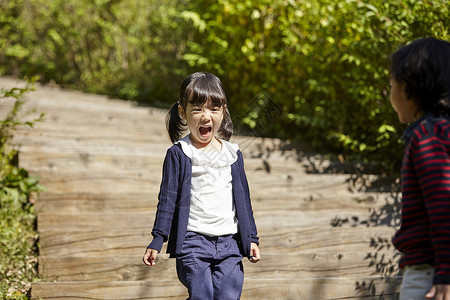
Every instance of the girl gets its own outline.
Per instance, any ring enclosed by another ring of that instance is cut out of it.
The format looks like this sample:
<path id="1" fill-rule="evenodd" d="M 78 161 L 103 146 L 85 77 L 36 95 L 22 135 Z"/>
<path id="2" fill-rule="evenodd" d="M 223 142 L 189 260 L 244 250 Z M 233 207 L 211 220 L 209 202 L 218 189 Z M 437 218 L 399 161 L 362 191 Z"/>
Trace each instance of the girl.
<path id="1" fill-rule="evenodd" d="M 393 238 L 393 244 L 403 254 L 400 260 L 400 267 L 403 271 L 403 279 L 399 299 L 450 299 L 450 119 L 450 42 L 425 37 L 401 48 L 392 55 L 391 68 L 391 86 L 390 101 L 399 118 L 402 123 L 411 123 L 405 131 L 403 138 L 407 145 L 402 166 L 402 224 Z"/>
<path id="2" fill-rule="evenodd" d="M 168 240 L 167 253 L 176 258 L 177 275 L 182 284 L 187 287 L 190 299 L 240 299 L 243 283 L 243 272 L 242 257 L 246 255 L 253 264 L 260 260 L 259 243 L 249 195 L 249 190 L 244 168 L 242 155 L 237 145 L 228 142 L 233 130 L 231 118 L 228 110 L 226 97 L 219 79 L 214 74 L 198 72 L 187 76 L 181 85 L 179 101 L 169 110 L 166 124 L 173 146 L 167 151 L 163 167 L 163 176 L 160 190 L 156 216 L 152 232 L 153 238 L 144 255 L 143 260 L 146 265 L 153 266 L 164 242 Z M 186 125 L 189 133 L 186 137 L 180 138 Z"/>

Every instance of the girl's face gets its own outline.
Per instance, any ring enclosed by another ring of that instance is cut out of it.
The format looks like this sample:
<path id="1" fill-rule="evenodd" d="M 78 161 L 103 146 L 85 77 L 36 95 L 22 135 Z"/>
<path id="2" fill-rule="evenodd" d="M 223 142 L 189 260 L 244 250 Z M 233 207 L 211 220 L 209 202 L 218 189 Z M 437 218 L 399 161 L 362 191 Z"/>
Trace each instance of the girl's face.
<path id="1" fill-rule="evenodd" d="M 190 138 L 193 145 L 198 149 L 203 148 L 211 144 L 216 148 L 220 148 L 220 142 L 215 137 L 217 134 L 222 123 L 224 115 L 224 106 L 214 106 L 211 101 L 208 101 L 202 106 L 193 105 L 188 102 L 185 112 L 181 106 L 179 106 L 179 114 L 186 120 L 190 133 Z"/>
<path id="2" fill-rule="evenodd" d="M 405 92 L 405 84 L 397 81 L 391 77 L 390 82 L 391 89 L 390 92 L 390 102 L 393 108 L 397 113 L 401 123 L 409 123 L 416 120 L 418 118 L 417 111 L 417 107 L 415 103 L 412 99 L 407 99 Z"/>

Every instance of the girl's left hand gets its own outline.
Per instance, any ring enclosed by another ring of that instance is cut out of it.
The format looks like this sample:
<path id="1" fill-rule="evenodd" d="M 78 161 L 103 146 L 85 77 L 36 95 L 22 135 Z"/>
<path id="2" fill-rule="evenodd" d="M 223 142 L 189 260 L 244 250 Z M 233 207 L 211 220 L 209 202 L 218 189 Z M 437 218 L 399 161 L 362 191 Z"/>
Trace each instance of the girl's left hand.
<path id="1" fill-rule="evenodd" d="M 253 263 L 257 263 L 260 259 L 260 251 L 258 245 L 255 243 L 251 243 L 251 250 L 250 254 L 251 256 L 249 260 Z"/>

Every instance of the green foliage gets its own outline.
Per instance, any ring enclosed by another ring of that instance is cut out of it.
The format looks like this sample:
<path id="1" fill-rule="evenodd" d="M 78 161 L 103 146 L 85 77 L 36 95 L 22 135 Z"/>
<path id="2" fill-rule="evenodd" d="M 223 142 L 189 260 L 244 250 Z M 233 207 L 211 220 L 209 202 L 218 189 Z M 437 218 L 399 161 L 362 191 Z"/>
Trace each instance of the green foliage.
<path id="1" fill-rule="evenodd" d="M 63 86 L 137 101 L 155 106 L 168 107 L 176 100 L 180 83 L 183 77 L 195 70 L 203 70 L 215 73 L 221 78 L 230 101 L 230 109 L 236 123 L 244 123 L 250 128 L 258 126 L 255 121 L 263 119 L 256 100 L 261 95 L 275 103 L 282 113 L 265 125 L 264 135 L 306 141 L 322 152 L 339 153 L 350 159 L 379 161 L 385 170 L 398 169 L 403 146 L 399 139 L 404 127 L 400 125 L 388 101 L 389 55 L 400 46 L 420 37 L 431 36 L 449 40 L 450 17 L 449 8 L 445 1 L 435 0 L 374 1 L 352 0 L 315 0 L 307 1 L 267 0 L 247 1 L 221 0 L 213 2 L 204 0 L 187 2 L 179 0 L 158 1 L 118 0 L 72 0 L 68 1 L 20 0 L 0 3 L 0 62 L 0 73 L 24 75 L 40 74 L 43 82 L 53 81 Z"/>
<path id="2" fill-rule="evenodd" d="M 37 269 L 37 235 L 35 227 L 36 216 L 32 202 L 44 188 L 38 184 L 39 178 L 30 176 L 26 170 L 17 166 L 17 151 L 12 148 L 10 143 L 16 128 L 23 125 L 32 126 L 36 122 L 42 120 L 43 115 L 33 121 L 22 122 L 18 120 L 19 113 L 24 103 L 23 94 L 31 88 L 27 86 L 26 88 L 14 88 L 10 90 L 0 90 L 0 97 L 2 107 L 9 107 L 9 111 L 4 119 L 0 121 L 0 244 L 0 294 L 2 299 L 28 299 L 27 292 L 30 287 L 30 283 L 38 278 Z"/>
<path id="3" fill-rule="evenodd" d="M 142 101 L 156 103 L 166 97 L 165 91 L 172 90 L 172 95 L 176 94 L 179 82 L 170 80 L 180 64 L 181 31 L 170 19 L 174 9 L 168 5 L 177 6 L 177 1 L 172 1 L 167 5 L 161 5 L 160 1 L 153 1 L 63 0 L 48 1 L 43 0 L 0 1 L 0 59 L 5 62 L 2 66 L 8 73 L 12 71 L 20 76 L 40 75 L 42 81 L 47 82 L 53 81 L 63 86 L 96 93 L 102 93 L 117 97 Z"/>
<path id="4" fill-rule="evenodd" d="M 206 2 L 191 4 L 188 8 L 198 35 L 188 49 L 189 53 L 183 57 L 189 62 L 222 75 L 232 99 L 233 114 L 245 108 L 253 97 L 261 93 L 266 93 L 282 107 L 283 115 L 266 130 L 268 136 L 277 135 L 284 138 L 305 140 L 324 152 L 341 153 L 353 159 L 376 160 L 386 170 L 398 169 L 403 146 L 399 139 L 402 129 L 388 101 L 389 55 L 400 46 L 418 37 L 429 36 L 447 39 L 450 22 L 448 6 L 440 1 L 376 1 L 366 2 L 353 0 L 341 1 L 248 1 L 242 2 L 224 0 L 211 5 Z M 249 120 L 248 126 L 256 126 Z"/>

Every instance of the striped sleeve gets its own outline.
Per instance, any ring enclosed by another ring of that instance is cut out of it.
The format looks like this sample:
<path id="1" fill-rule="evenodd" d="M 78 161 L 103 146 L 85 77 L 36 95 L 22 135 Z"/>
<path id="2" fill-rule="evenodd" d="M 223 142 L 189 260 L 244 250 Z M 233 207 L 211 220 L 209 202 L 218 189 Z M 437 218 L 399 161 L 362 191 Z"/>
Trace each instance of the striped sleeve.
<path id="1" fill-rule="evenodd" d="M 426 132 L 425 128 L 416 132 L 416 138 L 411 145 L 414 150 L 412 159 L 424 200 L 426 210 L 430 224 L 430 230 L 431 240 L 434 251 L 434 260 L 435 273 L 434 284 L 450 284 L 450 158 L 449 154 L 450 146 L 450 141 L 447 133 L 449 128 L 442 128 L 439 124 L 435 124 L 434 133 L 420 134 L 420 131 Z"/>

